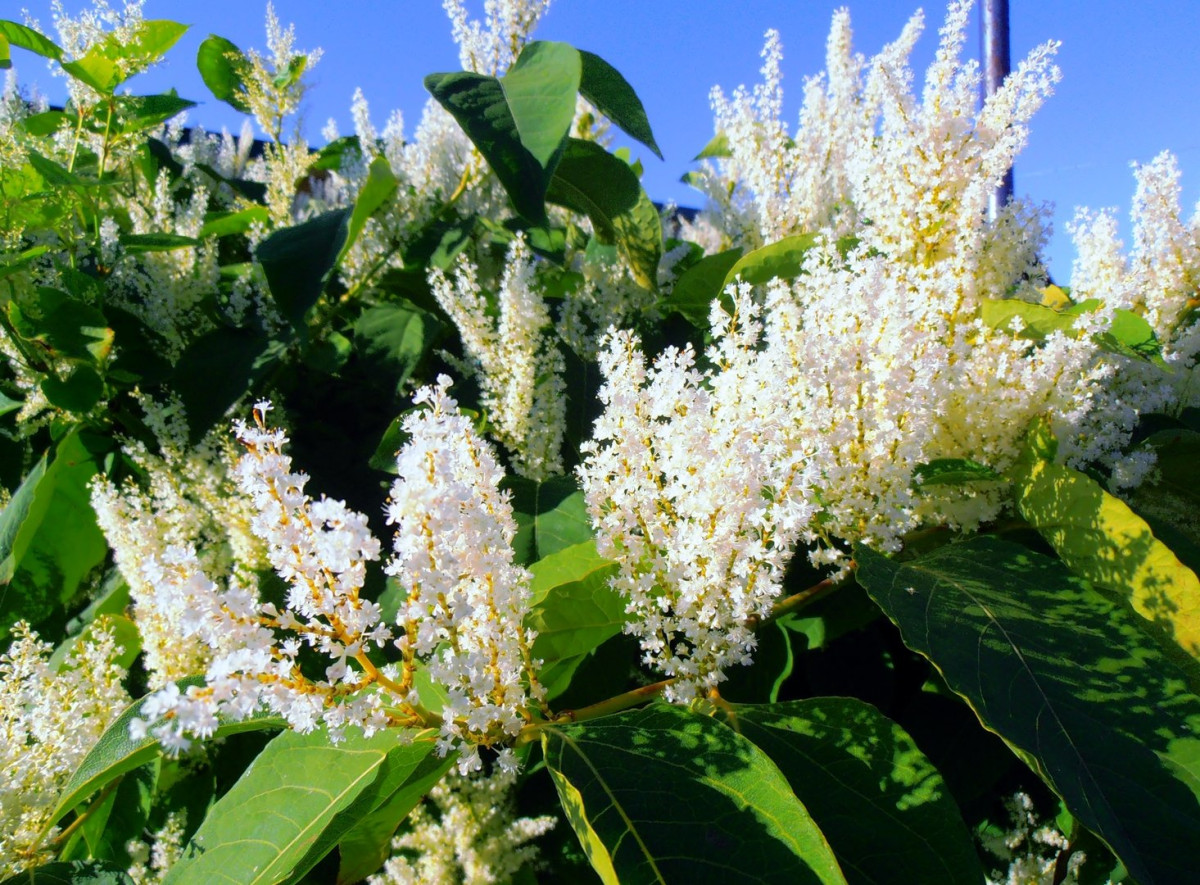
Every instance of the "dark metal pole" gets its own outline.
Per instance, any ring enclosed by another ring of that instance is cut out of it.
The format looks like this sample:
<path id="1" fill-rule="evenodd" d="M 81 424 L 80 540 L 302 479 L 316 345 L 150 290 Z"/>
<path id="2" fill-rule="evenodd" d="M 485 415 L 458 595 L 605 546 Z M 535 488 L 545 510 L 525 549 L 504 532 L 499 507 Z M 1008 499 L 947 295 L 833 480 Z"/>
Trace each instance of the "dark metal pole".
<path id="1" fill-rule="evenodd" d="M 984 97 L 989 96 L 999 88 L 1010 71 L 1009 18 L 1009 0 L 982 0 L 982 44 Z M 1003 179 L 990 196 L 988 211 L 989 218 L 994 220 L 1002 207 L 1012 198 L 1014 186 L 1013 172 L 1011 166 L 1006 172 Z"/>

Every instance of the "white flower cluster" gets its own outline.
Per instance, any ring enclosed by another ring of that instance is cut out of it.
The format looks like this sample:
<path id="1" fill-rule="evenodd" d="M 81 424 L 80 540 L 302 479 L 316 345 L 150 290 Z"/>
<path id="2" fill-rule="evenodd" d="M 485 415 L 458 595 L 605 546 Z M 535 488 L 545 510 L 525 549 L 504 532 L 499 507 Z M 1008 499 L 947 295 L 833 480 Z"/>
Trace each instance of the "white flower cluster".
<path id="1" fill-rule="evenodd" d="M 210 575 L 232 575 L 243 583 L 253 580 L 253 571 L 266 565 L 263 544 L 250 532 L 251 503 L 236 492 L 231 474 L 234 457 L 232 447 L 214 431 L 196 445 L 190 444 L 182 404 L 177 401 L 162 406 L 145 397 L 140 400 L 159 447 L 156 455 L 136 440 L 125 440 L 123 448 L 143 476 L 144 489 L 131 479 L 119 485 L 100 475 L 92 483 L 91 504 L 111 549 L 117 566 L 128 585 L 151 688 L 160 688 L 169 682 L 204 671 L 213 651 L 196 636 L 185 636 L 182 619 L 190 616 L 187 602 L 162 595 L 162 561 L 170 547 L 196 549 L 201 571 Z"/>
<path id="2" fill-rule="evenodd" d="M 1097 297 L 1110 309 L 1124 308 L 1145 317 L 1155 335 L 1171 373 L 1164 374 L 1147 365 L 1131 362 L 1123 367 L 1122 383 L 1126 388 L 1126 398 L 1136 403 L 1144 402 L 1158 392 L 1164 395 L 1163 409 L 1178 410 L 1200 404 L 1200 385 L 1196 368 L 1200 353 L 1200 314 L 1196 298 L 1200 287 L 1200 205 L 1188 223 L 1181 217 L 1179 171 L 1175 157 L 1164 151 L 1150 163 L 1135 170 L 1136 190 L 1132 206 L 1133 244 L 1128 256 L 1124 254 L 1116 220 L 1111 210 L 1093 213 L 1081 208 L 1070 228 L 1078 254 L 1072 269 L 1072 298 L 1078 302 Z"/>
<path id="3" fill-rule="evenodd" d="M 695 180 L 709 199 L 709 224 L 725 233 L 727 243 L 756 246 L 798 233 L 827 229 L 836 237 L 852 233 L 897 260 L 934 261 L 965 245 L 985 222 L 980 208 L 1027 138 L 1027 123 L 1060 77 L 1051 60 L 1058 45 L 1050 42 L 1034 50 L 977 112 L 979 76 L 976 63 L 959 61 L 971 2 L 963 0 L 950 6 L 934 63 L 929 67 L 921 100 L 914 96 L 908 59 L 924 24 L 921 13 L 914 15 L 898 39 L 870 61 L 852 52 L 849 13 L 836 12 L 827 46 L 827 72 L 807 81 L 798 131 L 790 135 L 782 121 L 781 51 L 778 33 L 768 33 L 762 83 L 751 92 L 741 88 L 728 100 L 718 88 L 712 93 L 717 132 L 725 136 L 729 156 L 707 164 Z"/>
<path id="4" fill-rule="evenodd" d="M 396 457 L 399 477 L 393 485 L 387 511 L 389 524 L 395 524 L 394 553 L 386 568 L 408 595 L 399 616 L 405 632 L 397 642 L 408 660 L 415 656 L 427 662 L 431 677 L 446 689 L 448 696 L 443 707 L 440 750 L 460 749 L 459 769 L 463 772 L 480 768 L 477 746 L 510 741 L 528 720 L 526 682 L 537 701 L 542 698 L 528 650 L 535 637 L 522 626 L 530 604 L 529 573 L 513 563 L 512 542 L 516 529 L 508 496 L 498 489 L 503 474 L 489 446 L 479 438 L 447 393 L 449 378 L 440 375 L 437 386 L 421 388 L 414 401 L 429 408 L 408 415 L 403 426 L 412 439 Z M 499 766 L 509 770 L 517 765 L 511 749 L 500 753 Z"/>
<path id="5" fill-rule="evenodd" d="M 127 674 L 115 661 L 120 652 L 111 633 L 95 625 L 73 648 L 64 664 L 56 669 L 50 665 L 50 648 L 23 622 L 13 628 L 13 642 L 0 658 L 0 878 L 7 879 L 29 866 L 49 860 L 53 852 L 45 845 L 58 831 L 50 827 L 50 816 L 69 778 L 100 736 L 130 700 L 121 682 Z"/>
<path id="6" fill-rule="evenodd" d="M 380 546 L 364 516 L 329 498 L 314 500 L 304 492 L 308 477 L 293 471 L 283 431 L 266 427 L 267 402 L 256 404 L 254 425 L 235 422 L 236 434 L 247 450 L 234 469 L 240 493 L 252 504 L 251 530 L 265 543 L 267 561 L 288 586 L 284 604 L 262 603 L 252 583 L 232 573 L 219 586 L 206 572 L 195 543 L 176 543 L 146 553 L 138 578 L 155 589 L 154 603 L 180 634 L 206 646 L 205 683 L 181 689 L 174 681 L 148 697 L 131 730 L 136 739 L 150 732 L 172 753 L 189 748 L 192 737 L 211 737 L 222 718 L 235 722 L 267 709 L 303 733 L 325 725 L 335 740 L 351 725 L 369 735 L 386 726 L 428 726 L 437 721 L 422 706 L 413 682 L 416 666 L 424 666 L 444 695 L 439 752 L 458 751 L 461 772 L 480 769 L 479 747 L 509 743 L 529 718 L 527 690 L 539 702 L 542 695 L 528 651 L 535 637 L 521 626 L 529 607 L 529 574 L 513 564 L 511 543 L 516 530 L 511 505 L 498 486 L 503 474 L 490 450 L 445 392 L 450 380 L 442 376 L 437 387 L 423 388 L 414 400 L 431 408 L 410 414 L 403 427 L 411 438 L 397 456 L 398 475 L 388 507 L 388 522 L 396 525 L 393 556 L 386 567 L 409 595 L 397 616 L 397 631 L 383 621 L 380 605 L 361 596 L 367 562 L 380 558 Z M 394 642 L 404 658 L 400 664 L 378 665 L 371 654 Z M 301 660 L 305 645 L 326 662 L 323 678 L 310 677 L 311 664 Z M 511 771 L 517 763 L 508 747 L 500 751 L 498 765 Z"/>
<path id="7" fill-rule="evenodd" d="M 543 479 L 562 470 L 561 451 L 566 416 L 563 356 L 558 352 L 550 316 L 536 278 L 536 264 L 522 235 L 513 239 L 496 293 L 494 311 L 479 281 L 478 267 L 464 255 L 457 260 L 453 284 L 439 268 L 429 270 L 429 283 L 438 302 L 456 324 L 468 358 L 464 368 L 478 378 L 494 436 L 512 455 L 516 472 L 533 479 Z"/>
<path id="8" fill-rule="evenodd" d="M 240 491 L 253 503 L 252 529 L 266 544 L 268 561 L 288 587 L 285 608 L 259 601 L 256 591 L 233 577 L 221 588 L 203 571 L 194 546 L 171 546 L 154 563 L 161 607 L 177 612 L 184 636 L 194 636 L 213 650 L 204 686 L 192 686 L 182 693 L 174 682 L 149 697 L 133 730 L 135 736 L 151 732 L 170 752 L 188 748 L 190 735 L 208 738 L 215 731 L 220 716 L 237 721 L 265 708 L 283 717 L 294 728 L 304 733 L 324 724 L 336 738 L 348 724 L 358 726 L 368 735 L 392 723 L 379 693 L 359 691 L 372 682 L 391 683 L 392 667 L 379 672 L 366 653 L 393 638 L 376 604 L 358 596 L 365 576 L 365 561 L 378 558 L 381 545 L 370 533 L 364 516 L 331 499 L 312 500 L 304 492 L 307 476 L 291 472 L 291 459 L 281 452 L 287 439 L 281 431 L 266 428 L 264 418 L 270 404 L 256 404 L 255 426 L 236 423 L 237 436 L 248 450 L 234 468 Z M 323 679 L 306 677 L 298 659 L 304 644 L 330 659 Z"/>
<path id="9" fill-rule="evenodd" d="M 169 812 L 161 828 L 154 831 L 149 841 L 131 840 L 124 846 L 132 861 L 127 873 L 136 885 L 160 885 L 165 879 L 170 870 L 183 856 L 185 828 L 187 815 L 185 810 Z"/>
<path id="10" fill-rule="evenodd" d="M 381 873 L 368 879 L 369 885 L 490 885 L 509 881 L 523 867 L 537 861 L 538 849 L 532 842 L 555 826 L 554 817 L 517 818 L 512 793 L 516 778 L 513 773 L 499 770 L 488 776 L 471 778 L 453 775 L 443 778 L 430 792 L 427 803 L 417 806 L 408 818 L 408 830 L 393 841 L 394 856 L 386 862 Z"/>
<path id="11" fill-rule="evenodd" d="M 1006 870 L 993 870 L 987 879 L 987 885 L 1054 885 L 1080 882 L 1081 871 L 1086 858 L 1082 851 L 1072 851 L 1065 864 L 1065 877 L 1060 855 L 1070 848 L 1068 838 L 1052 825 L 1039 825 L 1039 819 L 1031 797 L 1022 791 L 1005 800 L 1005 807 L 1012 825 L 1011 829 L 998 838 L 984 838 L 982 847 L 996 859 L 1009 865 Z"/>
<path id="12" fill-rule="evenodd" d="M 459 47 L 460 62 L 464 70 L 496 76 L 502 75 L 518 56 L 541 18 L 549 8 L 550 0 L 484 0 L 485 23 L 469 20 L 463 0 L 443 0 L 443 5 L 451 22 L 453 39 Z"/>
<path id="13" fill-rule="evenodd" d="M 599 395 L 606 408 L 597 422 L 579 474 L 601 553 L 622 565 L 613 585 L 627 598 L 627 631 L 639 635 L 646 662 L 677 680 L 666 690 L 670 700 L 688 701 L 722 681 L 726 667 L 748 662 L 755 643 L 751 622 L 767 616 L 779 592 L 785 566 L 797 539 L 814 540 L 809 525 L 816 510 L 809 491 L 815 477 L 809 464 L 811 447 L 797 436 L 787 384 L 790 359 L 787 347 L 759 348 L 762 323 L 747 286 L 735 292 L 736 311 L 732 318 L 714 307 L 714 344 L 707 356 L 716 368 L 701 374 L 690 351 L 666 350 L 649 370 L 633 335 L 615 332 L 600 362 L 606 382 Z M 768 336 L 779 339 L 784 331 L 775 327 L 768 317 Z"/>

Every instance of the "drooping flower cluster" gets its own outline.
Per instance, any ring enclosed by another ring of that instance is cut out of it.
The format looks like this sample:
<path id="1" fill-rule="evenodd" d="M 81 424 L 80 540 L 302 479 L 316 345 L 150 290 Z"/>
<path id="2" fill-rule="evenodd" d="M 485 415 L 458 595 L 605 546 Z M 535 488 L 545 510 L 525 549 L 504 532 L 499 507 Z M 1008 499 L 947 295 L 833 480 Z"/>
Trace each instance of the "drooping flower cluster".
<path id="1" fill-rule="evenodd" d="M 368 879 L 369 885 L 490 885 L 507 881 L 523 867 L 535 861 L 539 852 L 532 841 L 553 828 L 556 819 L 548 816 L 517 818 L 512 793 L 516 778 L 512 772 L 497 770 L 490 775 L 470 778 L 452 774 L 442 780 L 431 790 L 427 801 L 413 810 L 407 822 L 409 829 L 393 841 L 394 856 L 386 862 L 381 873 Z"/>
<path id="2" fill-rule="evenodd" d="M 460 772 L 479 768 L 477 746 L 509 742 L 528 720 L 529 691 L 537 701 L 541 694 L 529 653 L 534 636 L 522 626 L 530 605 L 529 573 L 513 563 L 512 541 L 516 530 L 508 495 L 498 490 L 503 474 L 489 446 L 480 439 L 447 392 L 450 379 L 440 375 L 437 385 L 420 389 L 414 401 L 429 407 L 405 418 L 404 427 L 412 438 L 396 458 L 399 477 L 392 487 L 387 520 L 396 526 L 392 557 L 386 569 L 408 594 L 399 617 L 405 631 L 397 643 L 409 661 L 415 656 L 427 662 L 430 674 L 449 693 L 442 712 L 441 750 L 460 749 Z M 511 750 L 505 748 L 499 758 L 502 769 L 516 766 Z"/>
<path id="3" fill-rule="evenodd" d="M 14 641 L 0 657 L 0 877 L 9 878 L 27 867 L 49 859 L 53 851 L 45 845 L 58 831 L 50 826 L 50 816 L 71 774 L 130 699 L 122 683 L 126 671 L 115 661 L 119 653 L 112 633 L 98 626 L 74 646 L 64 664 L 55 668 L 50 661 L 51 646 L 43 641 L 23 622 L 13 628 Z"/>
<path id="4" fill-rule="evenodd" d="M 512 453 L 516 471 L 529 478 L 542 479 L 562 470 L 561 449 L 565 426 L 563 360 L 557 348 L 546 303 L 536 280 L 534 261 L 523 235 L 513 239 L 495 297 L 495 311 L 481 286 L 476 266 L 464 255 L 457 260 L 453 284 L 439 268 L 430 270 L 429 282 L 439 304 L 455 322 L 468 357 L 465 368 L 478 379 L 496 439 Z"/>

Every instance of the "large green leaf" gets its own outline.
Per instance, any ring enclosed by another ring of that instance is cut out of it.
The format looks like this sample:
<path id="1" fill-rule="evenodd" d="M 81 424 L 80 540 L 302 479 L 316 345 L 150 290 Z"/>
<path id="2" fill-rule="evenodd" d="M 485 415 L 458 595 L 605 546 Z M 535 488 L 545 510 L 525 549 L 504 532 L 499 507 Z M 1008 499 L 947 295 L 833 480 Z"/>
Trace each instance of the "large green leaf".
<path id="1" fill-rule="evenodd" d="M 272 296 L 283 315 L 298 327 L 303 325 L 307 312 L 319 299 L 347 237 L 347 226 L 350 210 L 342 209 L 328 212 L 295 226 L 275 231 L 258 246 L 255 256 L 263 268 Z"/>
<path id="2" fill-rule="evenodd" d="M 984 537 L 946 546 L 916 560 L 898 564 L 864 547 L 856 550 L 857 579 L 898 627 L 906 644 L 931 660 L 951 688 L 968 701 L 982 722 L 1030 761 L 1080 822 L 1103 838 L 1141 884 L 1187 882 L 1200 866 L 1200 764 L 1200 698 L 1188 692 L 1186 678 L 1126 609 L 1106 598 L 1056 560 L 994 537 Z"/>
<path id="3" fill-rule="evenodd" d="M 590 540 L 555 552 L 532 564 L 531 603 L 525 625 L 538 633 L 531 650 L 533 659 L 543 661 L 539 677 L 551 700 L 565 690 L 575 670 L 587 655 L 605 641 L 621 632 L 625 621 L 625 604 L 620 595 L 610 588 L 609 580 L 617 564 L 598 555 L 594 541 Z"/>
<path id="4" fill-rule="evenodd" d="M 130 724 L 140 716 L 147 698 L 142 698 L 129 706 L 108 727 L 78 766 L 61 792 L 59 800 L 49 820 L 51 824 L 94 793 L 117 778 L 152 761 L 160 755 L 161 749 L 157 740 L 150 736 L 135 740 L 130 736 Z M 213 737 L 224 737 L 245 732 L 282 728 L 286 724 L 280 717 L 263 712 L 241 721 L 220 720 Z M 204 685 L 203 677 L 190 677 L 177 683 L 184 692 L 190 685 Z"/>
<path id="5" fill-rule="evenodd" d="M 245 885 L 297 881 L 380 803 L 376 785 L 386 788 L 388 795 L 409 785 L 410 776 L 416 774 L 423 789 L 438 766 L 429 766 L 428 757 L 436 752 L 434 741 L 387 729 L 369 738 L 349 736 L 335 745 L 321 729 L 306 735 L 287 730 L 272 740 L 230 790 L 212 808 L 186 848 L 184 856 L 169 872 L 163 883 L 239 883 Z M 417 788 L 408 790 L 414 806 L 422 794 Z"/>
<path id="6" fill-rule="evenodd" d="M 735 248 L 706 256 L 684 271 L 676 281 L 672 291 L 662 302 L 662 307 L 669 311 L 677 311 L 699 329 L 708 329 L 713 301 L 721 296 L 728 274 L 742 256 L 742 248 Z"/>
<path id="7" fill-rule="evenodd" d="M 633 88 L 617 70 L 603 59 L 592 53 L 580 49 L 579 54 L 582 63 L 579 93 L 598 110 L 629 135 L 649 147 L 661 160 L 663 156 L 655 140 L 643 105 Z"/>
<path id="8" fill-rule="evenodd" d="M 372 375 L 383 375 L 392 383 L 398 395 L 405 389 L 409 380 L 445 332 L 443 324 L 437 317 L 409 303 L 387 304 L 368 309 L 360 316 L 354 327 L 354 349 L 367 364 Z"/>
<path id="9" fill-rule="evenodd" d="M 1013 299 L 996 299 L 980 302 L 980 319 L 992 328 L 1011 332 L 1027 340 L 1041 342 L 1049 335 L 1057 332 L 1071 338 L 1079 338 L 1082 333 L 1075 327 L 1080 317 L 1101 307 L 1103 303 L 1098 299 L 1091 299 L 1057 309 L 1047 305 Z M 1119 309 L 1114 312 L 1109 328 L 1093 338 L 1094 342 L 1104 350 L 1122 355 L 1155 362 L 1162 365 L 1161 347 L 1150 325 L 1143 317 L 1126 309 Z"/>
<path id="10" fill-rule="evenodd" d="M 58 357 L 99 362 L 107 358 L 113 345 L 114 333 L 108 326 L 105 316 L 95 307 L 60 290 L 47 287 L 37 287 L 36 297 L 9 303 L 9 318 L 15 331 L 26 340 L 37 343 Z"/>
<path id="11" fill-rule="evenodd" d="M 397 190 L 398 180 L 392 171 L 387 159 L 382 155 L 378 155 L 370 164 L 367 176 L 360 189 L 350 216 L 346 235 L 335 263 L 340 263 L 361 233 L 367 221 Z"/>
<path id="12" fill-rule="evenodd" d="M 26 49 L 44 57 L 54 60 L 59 60 L 62 56 L 62 49 L 36 30 L 9 20 L 0 20 L 0 34 L 9 44 Z M 11 63 L 2 67 L 11 67 Z"/>
<path id="13" fill-rule="evenodd" d="M 59 441 L 52 459 L 43 459 L 13 497 L 12 501 L 0 521 L 0 555 L 0 634 L 5 633 L 18 618 L 36 623 L 72 600 L 91 571 L 103 561 L 108 548 L 91 508 L 88 486 L 98 467 L 80 432 L 73 431 Z"/>
<path id="14" fill-rule="evenodd" d="M 1011 472 L 1019 512 L 1050 543 L 1065 563 L 1077 574 L 1128 599 L 1135 610 L 1157 626 L 1193 656 L 1200 658 L 1200 580 L 1154 535 L 1149 525 L 1122 501 L 1104 490 L 1095 480 L 1085 474 L 1038 456 L 1031 448 Z"/>
<path id="15" fill-rule="evenodd" d="M 238 47 L 230 41 L 216 35 L 211 35 L 200 44 L 197 56 L 197 66 L 205 84 L 216 98 L 227 103 L 242 113 L 250 113 L 250 108 L 246 100 L 245 78 L 250 68 L 249 61 Z"/>
<path id="16" fill-rule="evenodd" d="M 774 763 L 757 747 L 715 720 L 676 706 L 659 705 L 571 725 L 551 725 L 543 728 L 543 751 L 565 812 L 597 874 L 607 883 L 723 882 L 845 883 L 830 847 Z"/>
<path id="17" fill-rule="evenodd" d="M 434 784 L 442 778 L 456 760 L 452 754 L 442 759 L 435 752 L 427 754 L 415 767 L 407 760 L 398 760 L 389 755 L 389 764 L 370 792 L 375 802 L 371 809 L 339 842 L 340 863 L 338 873 L 338 883 L 358 882 L 377 870 L 392 853 L 392 839 L 398 827 Z"/>
<path id="18" fill-rule="evenodd" d="M 572 123 L 581 79 L 580 53 L 567 43 L 535 41 L 527 44 L 516 61 L 499 81 L 521 143 L 544 170 L 551 171 Z"/>
<path id="19" fill-rule="evenodd" d="M 499 81 L 495 78 L 469 72 L 427 75 L 424 85 L 437 101 L 450 112 L 486 160 L 508 194 L 517 212 L 537 225 L 546 222 L 544 201 L 551 173 L 522 143 L 516 124 Z"/>
<path id="20" fill-rule="evenodd" d="M 192 440 L 197 441 L 213 426 L 224 417 L 230 406 L 248 391 L 253 382 L 262 377 L 279 354 L 281 345 L 256 332 L 243 329 L 217 328 L 195 339 L 186 349 L 175 366 L 171 383 L 183 402 Z"/>
<path id="21" fill-rule="evenodd" d="M 849 883 L 982 882 L 984 877 L 971 836 L 938 771 L 901 727 L 870 705 L 853 698 L 821 697 L 770 705 L 733 705 L 723 710 L 724 721 L 773 759 L 830 843 Z"/>
<path id="22" fill-rule="evenodd" d="M 503 482 L 504 487 L 511 490 L 514 515 L 518 528 L 512 544 L 515 562 L 529 564 L 568 547 L 593 539 L 594 535 L 587 514 L 583 494 L 573 476 L 556 476 L 540 482 L 510 475 Z"/>
<path id="23" fill-rule="evenodd" d="M 594 142 L 570 139 L 550 182 L 545 199 L 589 216 L 599 240 L 617 245 L 639 284 L 649 289 L 657 288 L 657 271 L 662 251 L 662 228 L 658 211 L 648 197 L 636 175 L 629 165 Z"/>

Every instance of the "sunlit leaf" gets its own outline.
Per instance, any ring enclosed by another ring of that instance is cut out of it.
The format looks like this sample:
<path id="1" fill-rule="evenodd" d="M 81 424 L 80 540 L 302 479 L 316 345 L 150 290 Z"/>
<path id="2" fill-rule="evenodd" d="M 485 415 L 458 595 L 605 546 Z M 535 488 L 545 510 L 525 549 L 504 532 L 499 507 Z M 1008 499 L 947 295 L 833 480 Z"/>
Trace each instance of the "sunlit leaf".
<path id="1" fill-rule="evenodd" d="M 770 705 L 732 705 L 723 709 L 722 720 L 772 758 L 827 839 L 850 883 L 941 882 L 981 882 L 985 878 L 970 834 L 938 771 L 903 729 L 867 703 L 851 698 L 822 697 Z"/>
<path id="2" fill-rule="evenodd" d="M 579 723 L 545 726 L 542 731 L 545 757 L 565 812 L 591 864 L 604 881 L 621 883 L 720 882 L 845 883 L 830 847 L 778 768 L 754 745 L 715 720 L 672 705 L 658 705 Z"/>
<path id="3" fill-rule="evenodd" d="M 898 563 L 865 548 L 856 549 L 857 579 L 899 628 L 905 644 L 930 659 L 950 687 L 970 704 L 982 722 L 1031 762 L 1079 821 L 1102 837 L 1141 884 L 1186 881 L 1200 865 L 1200 845 L 1193 837 L 1200 829 L 1200 698 L 1188 691 L 1187 680 L 1126 609 L 1102 596 L 1058 561 L 994 537 L 982 537 L 940 548 L 917 559 Z"/>

